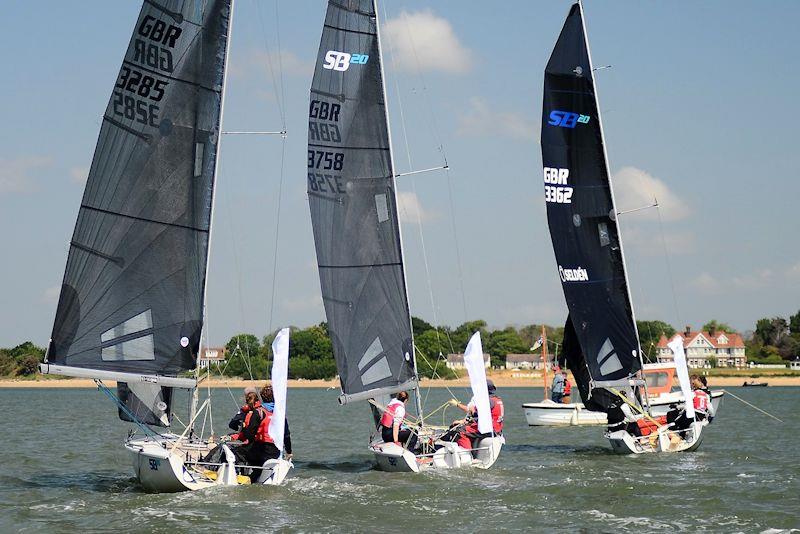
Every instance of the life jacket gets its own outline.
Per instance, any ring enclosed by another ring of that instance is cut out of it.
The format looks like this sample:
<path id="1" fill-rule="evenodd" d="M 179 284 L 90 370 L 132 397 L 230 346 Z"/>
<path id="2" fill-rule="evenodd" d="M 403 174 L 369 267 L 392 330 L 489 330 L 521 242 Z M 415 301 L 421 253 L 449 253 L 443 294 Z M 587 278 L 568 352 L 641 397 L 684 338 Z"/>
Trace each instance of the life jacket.
<path id="1" fill-rule="evenodd" d="M 699 412 L 704 414 L 708 412 L 708 405 L 710 401 L 710 397 L 708 393 L 702 389 L 694 390 L 694 394 L 693 405 L 695 410 Z"/>
<path id="2" fill-rule="evenodd" d="M 261 421 L 257 430 L 255 438 L 255 442 L 270 443 L 274 443 L 274 441 L 269 434 L 269 426 L 273 412 L 269 411 L 262 406 L 258 406 L 257 409 L 261 417 Z"/>
<path id="3" fill-rule="evenodd" d="M 660 426 L 667 424 L 666 416 L 660 416 L 653 418 L 655 422 L 649 418 L 644 417 L 636 421 L 639 428 L 642 436 L 646 436 L 652 433 L 657 431 Z"/>
<path id="4" fill-rule="evenodd" d="M 393 426 L 396 412 L 398 407 L 404 405 L 404 403 L 398 399 L 392 399 L 387 406 L 381 418 L 380 423 L 381 426 L 391 429 Z M 402 424 L 402 418 L 399 423 Z"/>
<path id="5" fill-rule="evenodd" d="M 492 421 L 493 434 L 502 434 L 504 417 L 504 408 L 502 399 L 494 395 L 489 397 L 490 410 Z M 478 428 L 477 411 L 473 413 L 473 419 L 466 427 L 464 432 L 478 434 Z"/>
<path id="6" fill-rule="evenodd" d="M 565 397 L 570 395 L 571 393 L 571 389 L 572 387 L 570 381 L 567 379 L 565 379 L 564 389 L 564 393 L 563 394 Z"/>

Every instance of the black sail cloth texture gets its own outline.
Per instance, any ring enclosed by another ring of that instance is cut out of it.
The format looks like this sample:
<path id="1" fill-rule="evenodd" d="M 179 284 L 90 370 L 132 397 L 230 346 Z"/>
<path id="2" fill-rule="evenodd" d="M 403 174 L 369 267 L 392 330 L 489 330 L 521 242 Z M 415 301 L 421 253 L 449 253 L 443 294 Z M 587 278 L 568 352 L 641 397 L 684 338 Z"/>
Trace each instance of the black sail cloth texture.
<path id="1" fill-rule="evenodd" d="M 332 1 L 328 5 L 310 96 L 308 148 L 308 193 L 323 300 L 343 393 L 354 394 L 375 389 L 394 387 L 414 378 L 412 337 L 400 243 L 399 228 L 374 4 L 370 0 Z"/>
<path id="2" fill-rule="evenodd" d="M 548 222 L 562 286 L 572 322 L 590 374 L 594 381 L 618 380 L 629 377 L 640 369 L 639 346 L 625 274 L 615 208 L 610 187 L 593 78 L 580 6 L 576 3 L 571 9 L 546 68 L 545 75 L 541 141 Z"/>
<path id="3" fill-rule="evenodd" d="M 230 0 L 185 1 L 145 0 L 105 113 L 71 243 L 48 356 L 48 363 L 106 371 L 171 376 L 194 367 L 200 338 L 209 233 L 230 12 Z M 170 394 L 147 395 L 156 403 L 169 403 Z M 135 390 L 119 390 L 131 399 Z"/>

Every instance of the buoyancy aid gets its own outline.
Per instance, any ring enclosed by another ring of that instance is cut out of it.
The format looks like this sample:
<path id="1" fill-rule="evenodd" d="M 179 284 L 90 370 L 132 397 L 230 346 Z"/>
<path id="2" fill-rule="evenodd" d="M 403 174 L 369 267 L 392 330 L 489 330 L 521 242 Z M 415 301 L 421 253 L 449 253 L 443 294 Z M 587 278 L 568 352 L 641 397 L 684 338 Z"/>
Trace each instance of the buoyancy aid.
<path id="1" fill-rule="evenodd" d="M 641 435 L 646 436 L 652 433 L 657 431 L 659 427 L 667 424 L 666 416 L 658 416 L 660 417 L 649 418 L 643 417 L 637 420 L 636 422 L 641 432 Z"/>
<path id="2" fill-rule="evenodd" d="M 395 418 L 395 414 L 399 406 L 400 407 L 404 407 L 404 403 L 398 399 L 392 399 L 387 406 L 382 416 L 380 421 L 380 425 L 389 429 L 393 428 Z M 399 423 L 402 424 L 402 417 Z"/>
<path id="3" fill-rule="evenodd" d="M 267 410 L 262 405 L 257 408 L 261 416 L 261 420 L 255 438 L 255 442 L 270 443 L 274 443 L 274 441 L 269 434 L 269 427 L 273 413 Z"/>
<path id="4" fill-rule="evenodd" d="M 564 390 L 563 394 L 565 397 L 570 395 L 571 393 L 571 389 L 572 387 L 570 381 L 567 379 L 565 379 Z"/>
<path id="5" fill-rule="evenodd" d="M 693 405 L 695 410 L 704 414 L 708 412 L 708 406 L 710 398 L 707 392 L 701 389 L 696 389 L 694 393 Z"/>
<path id="6" fill-rule="evenodd" d="M 494 395 L 489 398 L 491 418 L 492 418 L 492 430 L 494 434 L 502 434 L 504 417 L 504 407 L 502 399 L 499 397 Z M 478 432 L 478 427 L 477 412 L 473 412 L 473 419 L 465 428 L 465 432 L 477 434 Z"/>

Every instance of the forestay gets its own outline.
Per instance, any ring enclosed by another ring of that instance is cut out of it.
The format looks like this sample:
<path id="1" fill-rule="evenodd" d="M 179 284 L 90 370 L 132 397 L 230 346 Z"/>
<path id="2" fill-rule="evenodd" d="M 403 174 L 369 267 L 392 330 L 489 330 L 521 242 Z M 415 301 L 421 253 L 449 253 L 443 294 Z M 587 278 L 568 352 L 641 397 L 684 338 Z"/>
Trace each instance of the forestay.
<path id="1" fill-rule="evenodd" d="M 69 250 L 69 254 L 47 358 L 63 374 L 78 374 L 101 378 L 129 372 L 144 382 L 120 386 L 119 394 L 136 416 L 151 424 L 166 424 L 171 393 L 147 377 L 174 376 L 195 366 L 203 320 L 203 301 L 224 76 L 231 6 L 231 0 L 146 0 L 143 4 L 105 113 Z"/>
<path id="2" fill-rule="evenodd" d="M 328 6 L 310 96 L 308 144 L 308 193 L 322 294 L 343 394 L 343 402 L 415 386 L 412 336 L 401 248 L 393 166 L 391 156 L 375 5 L 371 0 L 330 0 Z"/>
<path id="3" fill-rule="evenodd" d="M 604 144 L 591 63 L 580 3 L 572 6 L 545 70 L 543 113 L 541 135 L 545 196 L 549 226 L 560 277 L 571 320 L 592 381 L 614 381 L 627 378 L 640 369 L 639 345 L 625 272 L 624 261 Z"/>

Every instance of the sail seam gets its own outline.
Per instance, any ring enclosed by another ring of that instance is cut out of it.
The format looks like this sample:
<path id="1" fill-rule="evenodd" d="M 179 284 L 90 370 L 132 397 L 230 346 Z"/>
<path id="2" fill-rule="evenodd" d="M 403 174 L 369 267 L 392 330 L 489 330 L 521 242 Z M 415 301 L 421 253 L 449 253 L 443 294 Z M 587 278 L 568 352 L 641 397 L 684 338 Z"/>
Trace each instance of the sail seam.
<path id="1" fill-rule="evenodd" d="M 312 88 L 311 93 L 329 97 L 334 98 L 341 102 L 346 102 L 346 95 L 342 94 L 336 94 L 319 90 Z"/>
<path id="2" fill-rule="evenodd" d="M 341 265 L 318 265 L 318 268 L 323 269 L 339 269 L 360 268 L 383 267 L 395 266 L 399 266 L 402 264 L 399 262 L 386 262 L 388 263 L 370 264 Z"/>
<path id="3" fill-rule="evenodd" d="M 372 18 L 374 18 L 376 14 L 356 9 L 354 9 L 333 0 L 330 0 L 329 4 L 336 7 L 352 13 L 358 14 Z"/>
<path id="4" fill-rule="evenodd" d="M 376 33 L 357 30 L 348 29 L 335 26 L 327 24 L 323 25 L 327 28 L 333 29 L 338 31 L 342 31 L 348 33 L 352 33 L 359 34 L 363 35 L 376 36 Z"/>
<path id="5" fill-rule="evenodd" d="M 308 143 L 308 147 L 332 148 L 352 150 L 390 150 L 389 147 L 364 147 L 352 146 L 330 145 Z"/>
<path id="6" fill-rule="evenodd" d="M 311 191 L 307 195 L 311 196 L 335 203 L 342 204 L 344 198 L 343 196 L 331 197 L 324 194 L 319 193 Z"/>
<path id="7" fill-rule="evenodd" d="M 81 208 L 102 213 L 121 217 L 139 221 L 152 223 L 161 225 L 186 229 L 204 233 L 208 233 L 208 230 L 192 226 L 145 218 L 112 211 L 83 204 L 81 204 Z"/>

